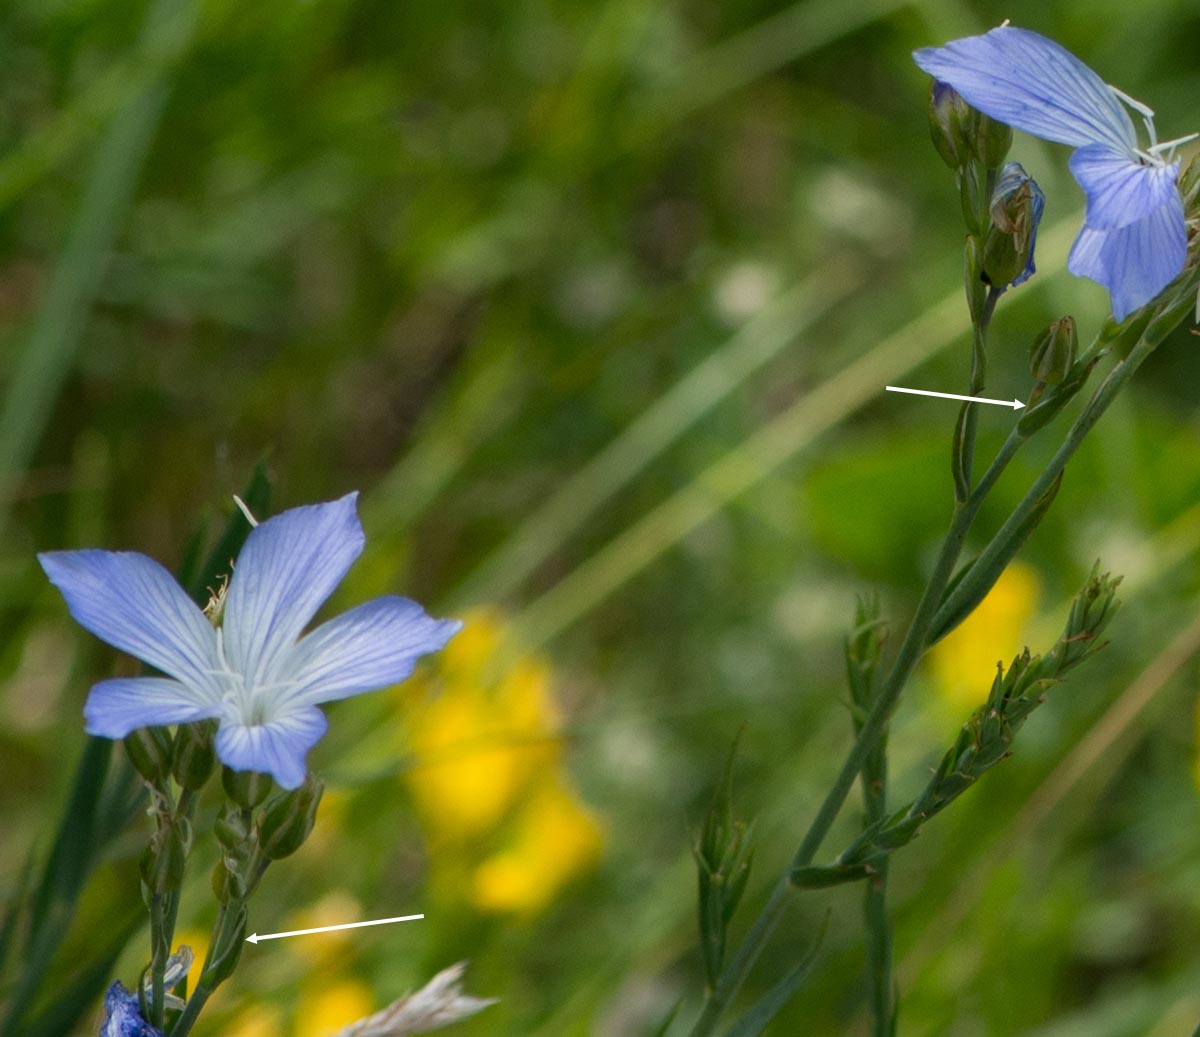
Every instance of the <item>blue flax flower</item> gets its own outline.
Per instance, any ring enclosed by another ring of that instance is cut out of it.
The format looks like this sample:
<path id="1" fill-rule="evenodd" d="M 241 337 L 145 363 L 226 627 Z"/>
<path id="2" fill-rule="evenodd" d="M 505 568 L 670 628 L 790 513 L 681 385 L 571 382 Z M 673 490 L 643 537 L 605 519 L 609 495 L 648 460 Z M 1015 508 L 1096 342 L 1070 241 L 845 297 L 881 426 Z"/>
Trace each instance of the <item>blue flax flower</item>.
<path id="1" fill-rule="evenodd" d="M 166 676 L 107 679 L 92 687 L 84 709 L 88 733 L 119 739 L 140 727 L 217 719 L 216 753 L 229 768 L 270 773 L 283 788 L 298 788 L 306 775 L 306 754 L 328 729 L 321 704 L 387 686 L 409 677 L 418 656 L 440 649 L 462 626 L 456 621 L 433 621 L 415 601 L 393 596 L 376 598 L 328 621 L 301 638 L 301 634 L 361 552 L 365 538 L 355 510 L 356 493 L 336 501 L 291 509 L 263 522 L 251 532 L 241 552 L 224 599 L 222 626 L 216 628 L 161 564 L 139 553 L 86 550 L 43 553 L 37 556 L 51 581 L 60 589 L 75 620 L 102 640 L 145 661 Z"/>
<path id="2" fill-rule="evenodd" d="M 1179 162 L 1162 157 L 1188 138 L 1160 144 L 1156 139 L 1151 110 L 1108 84 L 1060 45 L 1034 32 L 1003 25 L 987 33 L 916 51 L 913 59 L 926 72 L 957 90 L 971 106 L 1002 122 L 1039 137 L 1075 147 L 1069 169 L 1086 194 L 1086 221 L 1072 248 L 1067 266 L 1073 274 L 1095 280 L 1110 291 L 1114 316 L 1120 320 L 1158 295 L 1184 268 L 1187 241 L 1182 201 L 1177 185 Z M 1126 106 L 1141 114 L 1150 140 L 1146 148 L 1141 148 Z"/>
<path id="3" fill-rule="evenodd" d="M 162 1037 L 161 1032 L 145 1021 L 140 1013 L 137 998 L 123 987 L 120 982 L 114 982 L 107 992 L 105 999 L 106 1015 L 98 1037 Z"/>

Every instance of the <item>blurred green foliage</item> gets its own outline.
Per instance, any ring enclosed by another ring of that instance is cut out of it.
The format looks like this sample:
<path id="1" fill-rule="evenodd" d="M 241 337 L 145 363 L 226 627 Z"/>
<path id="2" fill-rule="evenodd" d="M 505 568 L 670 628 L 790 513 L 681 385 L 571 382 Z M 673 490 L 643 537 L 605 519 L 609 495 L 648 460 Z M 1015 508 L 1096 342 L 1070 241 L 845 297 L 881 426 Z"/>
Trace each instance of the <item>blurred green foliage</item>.
<path id="1" fill-rule="evenodd" d="M 30 447 L 0 484 L 7 522 L 0 551 L 0 890 L 15 889 L 30 853 L 43 853 L 84 743 L 79 710 L 89 682 L 111 673 L 111 654 L 73 628 L 32 561 L 35 550 L 87 546 L 138 549 L 176 565 L 198 520 L 219 515 L 265 453 L 282 507 L 362 488 L 368 550 L 343 594 L 399 590 L 441 611 L 498 606 L 552 663 L 574 786 L 607 827 L 604 859 L 536 916 L 485 916 L 465 908 L 345 945 L 338 974 L 365 978 L 380 1005 L 458 958 L 470 958 L 469 990 L 502 998 L 460 1034 L 650 1034 L 678 1000 L 699 992 L 690 840 L 739 726 L 739 811 L 758 820 L 752 904 L 786 861 L 848 742 L 840 651 L 857 592 L 876 586 L 895 625 L 902 623 L 949 515 L 951 403 L 884 397 L 885 381 L 962 392 L 969 353 L 959 288 L 959 203 L 925 128 L 925 82 L 908 52 L 1009 18 L 1054 37 L 1155 111 L 1167 137 L 1194 130 L 1198 13 L 1180 0 L 1074 3 L 711 0 L 401 4 L 380 0 L 183 0 L 158 5 L 190 31 L 146 33 L 147 4 L 125 0 L 13 0 L 0 10 L 0 397 Z M 1164 345 L 1069 470 L 1056 506 L 1021 554 L 1041 574 L 1045 630 L 1096 559 L 1127 578 L 1112 647 L 1056 694 L 1024 732 L 1017 753 L 896 857 L 891 870 L 903 1034 L 1113 1036 L 1186 1032 L 1200 1016 L 1200 820 L 1194 771 L 1200 468 L 1195 401 L 1200 352 L 1184 331 Z M 291 909 L 343 890 L 370 918 L 421 909 L 432 858 L 395 759 L 347 755 L 395 712 L 370 698 L 340 706 L 314 762 L 346 796 L 338 841 L 272 872 L 259 899 L 257 929 L 281 928 Z M 994 396 L 1026 394 L 1028 343 L 1047 322 L 1070 311 L 1086 339 L 1106 314 L 1104 293 L 1061 270 L 1082 206 L 1061 150 L 1018 136 L 1015 154 L 1048 194 L 1036 279 L 1003 298 L 992 332 Z M 798 962 L 831 903 L 835 912 L 811 981 L 770 1033 L 857 1033 L 864 1024 L 858 893 L 800 897 L 769 957 Z M 70 933 L 66 959 L 139 906 L 134 863 L 145 834 L 136 824 L 108 850 Z M 916 792 L 946 745 L 929 676 L 915 682 L 891 729 L 895 801 Z M 246 956 L 222 1008 L 226 1019 L 254 1002 L 287 1004 L 322 980 L 296 952 L 264 949 Z M 53 359 L 40 352 L 53 287 L 88 211 L 112 234 L 86 237 L 97 278 L 77 281 L 78 325 L 61 328 Z M 979 521 L 993 530 L 1053 447 L 1048 435 L 1014 465 Z M 147 117 L 144 161 L 113 134 L 158 83 L 165 107 Z M 48 406 L 21 409 L 16 372 L 50 360 Z M 1013 418 L 998 409 L 980 417 L 981 457 Z M 130 982 L 147 954 L 135 936 L 119 968 Z M 842 846 L 858 824 L 851 809 L 831 841 Z"/>

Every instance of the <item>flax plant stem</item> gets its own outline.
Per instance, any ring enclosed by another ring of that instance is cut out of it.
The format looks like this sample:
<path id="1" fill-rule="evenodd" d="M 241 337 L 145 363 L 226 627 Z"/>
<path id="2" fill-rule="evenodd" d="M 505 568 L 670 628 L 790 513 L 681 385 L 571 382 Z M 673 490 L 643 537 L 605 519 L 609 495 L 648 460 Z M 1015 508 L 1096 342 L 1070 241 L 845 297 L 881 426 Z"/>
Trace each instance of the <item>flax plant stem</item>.
<path id="1" fill-rule="evenodd" d="M 961 585 L 941 603 L 969 529 L 982 502 L 1026 437 L 1014 428 L 984 475 L 966 500 L 957 505 L 937 561 L 893 665 L 840 770 L 784 875 L 780 878 L 737 953 L 706 1000 L 690 1037 L 708 1037 L 741 987 L 781 919 L 791 890 L 791 871 L 810 864 L 836 818 L 868 756 L 876 748 L 903 689 L 926 647 L 937 616 L 950 612 Z M 981 571 L 999 553 L 1005 540 L 1025 522 L 1118 393 L 1122 390 L 1139 366 L 1176 324 L 1153 321 L 1126 358 L 1119 362 L 1100 385 L 1069 430 L 1062 445 L 974 565 Z"/>
<path id="2" fill-rule="evenodd" d="M 982 310 L 974 324 L 970 375 L 968 395 L 979 396 L 985 389 L 987 370 L 987 337 L 990 323 L 1002 290 L 991 286 L 988 291 Z M 956 460 L 964 477 L 965 495 L 969 495 L 972 475 L 979 408 L 977 404 L 963 403 L 961 417 L 963 432 L 960 458 Z"/>
<path id="3" fill-rule="evenodd" d="M 885 858 L 879 865 L 876 873 L 865 885 L 863 909 L 867 937 L 866 950 L 872 1037 L 889 1037 L 894 1009 L 893 986 L 893 937 L 886 905 L 889 860 Z M 866 758 L 861 776 L 865 812 L 864 828 L 884 819 L 887 812 L 887 739 L 885 735 Z"/>
<path id="4" fill-rule="evenodd" d="M 151 977 L 151 999 L 150 1008 L 152 1025 L 160 1029 L 163 1024 L 165 971 L 167 958 L 169 954 L 169 939 L 166 935 L 163 900 L 166 894 L 156 892 L 151 896 L 150 911 L 151 946 L 152 954 Z"/>

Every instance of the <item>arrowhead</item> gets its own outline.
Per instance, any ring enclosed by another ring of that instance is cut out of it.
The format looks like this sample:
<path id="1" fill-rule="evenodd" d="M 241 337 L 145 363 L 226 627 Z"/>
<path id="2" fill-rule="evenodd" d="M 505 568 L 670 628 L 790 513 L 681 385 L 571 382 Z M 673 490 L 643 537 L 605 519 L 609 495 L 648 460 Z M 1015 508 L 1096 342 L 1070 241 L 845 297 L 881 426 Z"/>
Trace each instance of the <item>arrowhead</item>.
<path id="1" fill-rule="evenodd" d="M 249 942 L 257 945 L 259 939 L 257 933 L 254 933 L 247 937 L 245 942 Z"/>
<path id="2" fill-rule="evenodd" d="M 1025 405 L 1019 399 L 1014 399 L 1013 404 L 1013 409 L 1015 410 L 1024 409 Z"/>

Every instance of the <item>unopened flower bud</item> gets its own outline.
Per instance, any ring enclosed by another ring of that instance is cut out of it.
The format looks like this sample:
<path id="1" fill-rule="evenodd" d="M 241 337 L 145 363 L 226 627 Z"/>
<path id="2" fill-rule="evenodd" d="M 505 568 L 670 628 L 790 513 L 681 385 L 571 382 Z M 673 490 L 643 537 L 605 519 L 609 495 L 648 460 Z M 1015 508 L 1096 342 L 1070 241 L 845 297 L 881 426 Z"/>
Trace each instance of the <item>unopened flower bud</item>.
<path id="1" fill-rule="evenodd" d="M 273 860 L 282 859 L 297 851 L 312 831 L 324 787 L 323 783 L 309 774 L 302 786 L 275 799 L 264 812 L 260 824 L 260 849 L 266 857 Z"/>
<path id="2" fill-rule="evenodd" d="M 992 225 L 983 246 L 983 276 L 992 286 L 1000 289 L 1021 284 L 1035 272 L 1034 255 L 1037 231 L 1044 207 L 1044 196 L 1036 183 L 1018 163 L 1007 163 L 997 181 L 990 208 Z"/>
<path id="3" fill-rule="evenodd" d="M 172 738 L 168 728 L 160 726 L 137 729 L 124 738 L 125 749 L 131 763 L 141 776 L 151 783 L 158 783 L 166 776 L 170 769 L 172 754 Z"/>
<path id="4" fill-rule="evenodd" d="M 272 789 L 272 779 L 270 775 L 254 771 L 237 771 L 227 766 L 222 771 L 222 781 L 225 792 L 234 803 L 246 809 L 254 809 L 266 799 Z"/>
<path id="5" fill-rule="evenodd" d="M 163 893 L 178 889 L 182 884 L 187 854 L 187 846 L 182 827 L 175 823 L 159 829 L 152 838 L 151 842 L 140 861 L 141 877 L 150 893 Z"/>
<path id="6" fill-rule="evenodd" d="M 176 735 L 172 763 L 172 771 L 176 781 L 182 788 L 197 791 L 206 783 L 215 766 L 215 755 L 213 745 L 213 724 L 209 721 L 180 725 Z"/>
<path id="7" fill-rule="evenodd" d="M 973 143 L 975 154 L 983 165 L 989 169 L 996 169 L 1000 167 L 1012 146 L 1013 140 L 1013 129 L 1008 125 L 997 121 L 982 112 L 977 112 L 974 126 Z"/>
<path id="8" fill-rule="evenodd" d="M 1066 316 L 1051 323 L 1032 344 L 1030 358 L 1030 371 L 1035 384 L 1030 402 L 1034 403 L 1041 395 L 1046 385 L 1059 385 L 1065 380 L 1074 366 L 1077 344 L 1076 328 L 1072 317 Z"/>
<path id="9" fill-rule="evenodd" d="M 928 109 L 931 137 L 937 152 L 951 169 L 961 169 L 971 156 L 970 135 L 974 114 L 963 98 L 948 84 L 935 80 L 931 84 L 930 100 Z"/>
<path id="10" fill-rule="evenodd" d="M 211 989 L 217 986 L 232 974 L 240 958 L 244 946 L 248 915 L 244 905 L 230 926 L 221 933 L 216 944 L 210 953 L 211 957 L 201 975 L 200 983 Z"/>
<path id="11" fill-rule="evenodd" d="M 226 802 L 219 811 L 214 826 L 214 830 L 219 842 L 227 849 L 237 847 L 245 843 L 250 833 L 250 826 L 248 820 L 248 814 L 234 804 Z"/>

